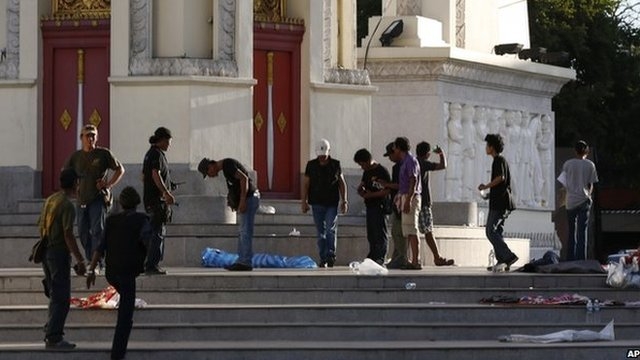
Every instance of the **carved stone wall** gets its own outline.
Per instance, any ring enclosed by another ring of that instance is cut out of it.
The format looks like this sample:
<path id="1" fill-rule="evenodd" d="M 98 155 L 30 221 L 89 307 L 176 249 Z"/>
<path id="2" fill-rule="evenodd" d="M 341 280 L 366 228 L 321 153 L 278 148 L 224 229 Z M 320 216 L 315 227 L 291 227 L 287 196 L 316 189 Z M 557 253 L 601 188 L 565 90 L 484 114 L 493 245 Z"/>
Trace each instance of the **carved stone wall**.
<path id="1" fill-rule="evenodd" d="M 509 163 L 511 175 L 511 185 L 518 208 L 547 209 L 552 205 L 553 171 L 553 136 L 551 114 L 542 113 L 530 113 L 524 110 L 492 107 L 454 102 L 445 102 L 444 106 L 450 108 L 443 121 L 443 125 L 447 130 L 446 148 L 450 167 L 445 171 L 446 201 L 483 201 L 476 187 L 481 183 L 490 182 L 491 157 L 486 154 L 484 138 L 489 133 L 500 134 L 504 140 L 505 146 L 503 154 Z"/>
<path id="2" fill-rule="evenodd" d="M 19 49 L 19 40 L 20 11 L 19 13 L 20 4 L 19 0 L 8 0 L 6 11 L 7 13 L 7 38 L 6 47 L 0 55 L 0 78 L 5 79 L 17 79 L 19 76 L 19 62 L 20 58 Z"/>
<path id="3" fill-rule="evenodd" d="M 238 77 L 238 70 L 234 50 L 235 38 L 236 0 L 219 0 L 218 18 L 214 20 L 214 26 L 218 27 L 219 40 L 218 59 L 168 58 L 152 58 L 151 42 L 152 38 L 151 26 L 152 18 L 152 0 L 130 0 L 130 41 L 129 74 L 135 76 L 144 75 L 155 76 L 198 75 L 209 76 Z"/>

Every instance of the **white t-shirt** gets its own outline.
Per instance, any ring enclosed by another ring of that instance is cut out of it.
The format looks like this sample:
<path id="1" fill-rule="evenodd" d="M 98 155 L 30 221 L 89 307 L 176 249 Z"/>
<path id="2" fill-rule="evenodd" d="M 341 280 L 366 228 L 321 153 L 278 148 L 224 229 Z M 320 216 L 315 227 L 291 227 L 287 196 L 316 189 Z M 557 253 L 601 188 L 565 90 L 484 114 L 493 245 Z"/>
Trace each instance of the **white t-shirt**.
<path id="1" fill-rule="evenodd" d="M 598 182 L 598 178 L 595 165 L 591 160 L 575 158 L 567 161 L 563 164 L 562 172 L 558 179 L 567 190 L 567 209 L 572 209 L 580 205 L 591 198 L 589 189 L 591 184 Z"/>

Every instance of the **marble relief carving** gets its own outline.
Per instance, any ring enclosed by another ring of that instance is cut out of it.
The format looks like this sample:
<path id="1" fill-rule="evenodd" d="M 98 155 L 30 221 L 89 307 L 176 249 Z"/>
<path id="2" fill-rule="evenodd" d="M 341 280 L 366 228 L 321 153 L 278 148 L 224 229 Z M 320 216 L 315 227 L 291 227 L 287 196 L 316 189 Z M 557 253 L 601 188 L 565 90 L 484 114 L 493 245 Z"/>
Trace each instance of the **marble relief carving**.
<path id="1" fill-rule="evenodd" d="M 151 47 L 151 23 L 152 19 L 151 12 L 152 0 L 130 0 L 130 48 L 129 71 L 130 75 L 165 76 L 191 75 L 237 77 L 238 73 L 234 50 L 235 34 L 236 0 L 222 0 L 218 2 L 220 18 L 214 20 L 214 26 L 218 26 L 220 39 L 220 46 L 217 59 L 175 58 L 153 58 Z"/>
<path id="2" fill-rule="evenodd" d="M 5 79 L 17 79 L 19 76 L 19 34 L 20 16 L 19 11 L 20 5 L 19 0 L 9 0 L 6 8 L 7 16 L 7 31 L 6 46 L 4 50 L 5 54 L 0 62 L 0 78 Z"/>
<path id="3" fill-rule="evenodd" d="M 456 28 L 455 26 L 456 33 L 455 46 L 459 48 L 464 48 L 465 46 L 466 31 L 465 20 L 465 6 L 466 8 L 465 0 L 456 0 Z"/>
<path id="4" fill-rule="evenodd" d="M 454 102 L 444 104 L 446 111 L 443 121 L 447 130 L 446 147 L 449 165 L 445 175 L 446 201 L 484 201 L 477 190 L 477 184 L 490 182 L 491 159 L 485 152 L 484 136 L 489 133 L 500 133 L 505 141 L 505 149 L 503 155 L 509 163 L 512 176 L 512 189 L 518 207 L 532 209 L 548 209 L 552 204 L 551 199 L 553 184 L 553 126 L 550 114 L 532 113 L 526 111 L 510 109 L 501 109 Z"/>

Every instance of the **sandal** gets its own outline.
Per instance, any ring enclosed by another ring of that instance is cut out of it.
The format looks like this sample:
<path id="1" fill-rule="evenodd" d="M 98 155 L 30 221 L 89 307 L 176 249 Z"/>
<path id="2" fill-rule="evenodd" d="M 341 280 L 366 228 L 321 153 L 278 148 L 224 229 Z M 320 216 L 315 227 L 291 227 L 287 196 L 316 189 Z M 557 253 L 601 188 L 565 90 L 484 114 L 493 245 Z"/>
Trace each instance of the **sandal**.
<path id="1" fill-rule="evenodd" d="M 434 260 L 434 264 L 437 266 L 450 266 L 454 265 L 454 260 L 452 259 L 448 259 L 440 257 L 440 258 Z"/>

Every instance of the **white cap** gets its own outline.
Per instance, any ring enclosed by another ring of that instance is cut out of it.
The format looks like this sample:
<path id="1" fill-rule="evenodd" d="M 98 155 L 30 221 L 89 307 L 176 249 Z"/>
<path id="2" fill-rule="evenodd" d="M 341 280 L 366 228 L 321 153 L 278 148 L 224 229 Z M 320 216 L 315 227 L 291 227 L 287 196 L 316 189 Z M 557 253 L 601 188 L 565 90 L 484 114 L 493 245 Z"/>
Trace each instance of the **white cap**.
<path id="1" fill-rule="evenodd" d="M 321 140 L 317 142 L 315 149 L 317 157 L 318 156 L 328 156 L 329 154 L 330 149 L 330 145 L 329 141 L 325 139 L 321 139 Z"/>

